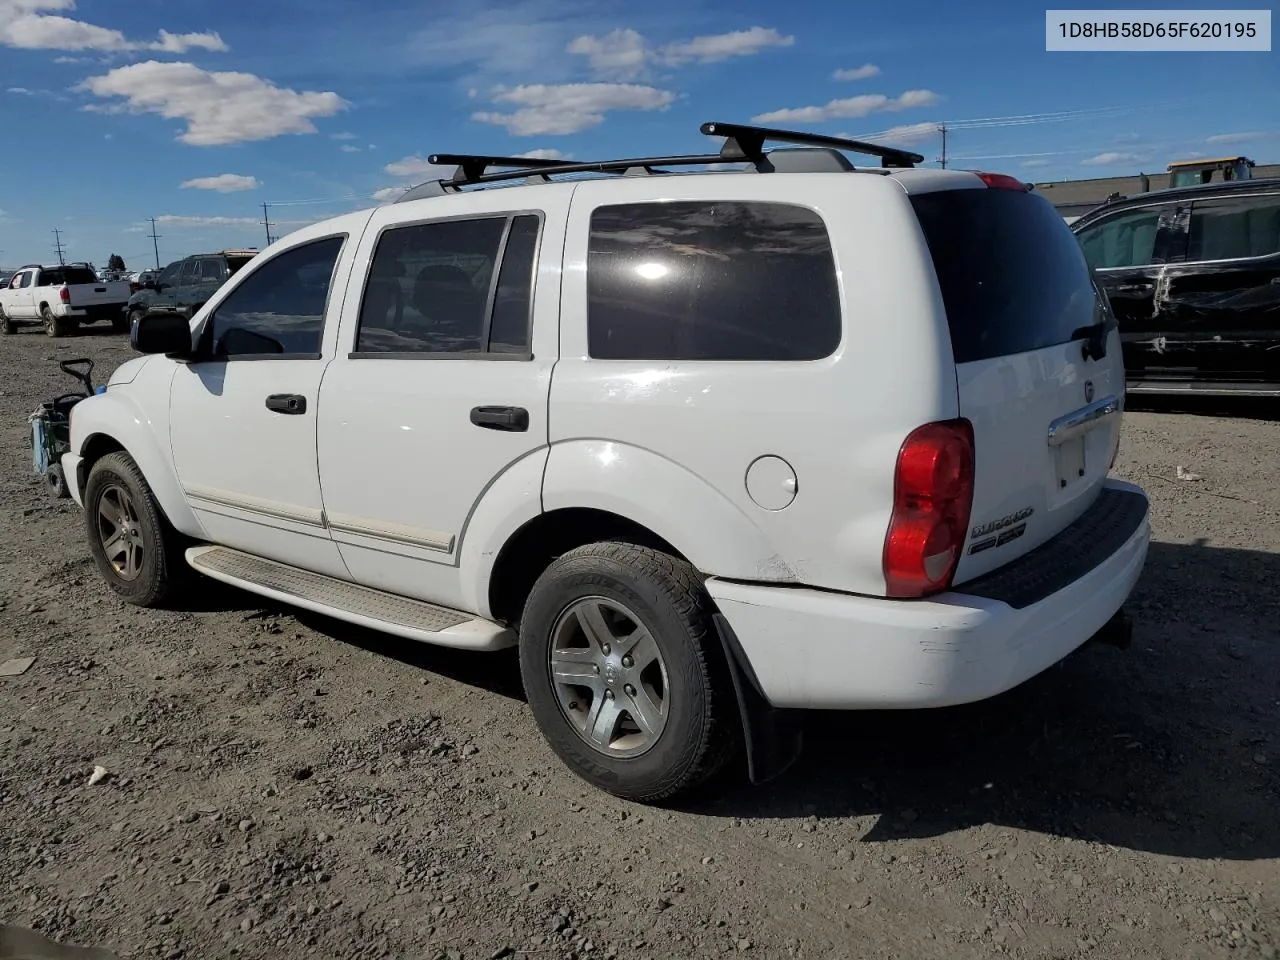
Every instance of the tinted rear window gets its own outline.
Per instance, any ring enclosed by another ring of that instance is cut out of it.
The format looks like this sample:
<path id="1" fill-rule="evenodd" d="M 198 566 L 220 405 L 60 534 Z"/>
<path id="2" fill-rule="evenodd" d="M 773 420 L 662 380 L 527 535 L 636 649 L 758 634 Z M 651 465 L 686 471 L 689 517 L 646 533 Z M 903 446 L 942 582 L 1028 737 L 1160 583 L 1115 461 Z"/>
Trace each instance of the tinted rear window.
<path id="1" fill-rule="evenodd" d="M 603 206 L 592 213 L 587 268 L 589 353 L 592 358 L 640 360 L 816 360 L 830 355 L 841 342 L 842 320 L 835 266 L 825 222 L 811 209 L 782 203 L 674 201 Z"/>
<path id="2" fill-rule="evenodd" d="M 245 265 L 249 263 L 254 258 L 251 256 L 228 256 L 226 258 L 229 275 L 233 275 Z"/>
<path id="3" fill-rule="evenodd" d="M 1052 205 L 1036 195 L 1000 189 L 965 189 L 922 194 L 911 198 L 928 243 L 945 306 L 956 363 L 964 363 L 1037 350 L 1071 340 L 1075 331 L 1093 324 L 1096 299 L 1091 274 L 1075 236 Z"/>

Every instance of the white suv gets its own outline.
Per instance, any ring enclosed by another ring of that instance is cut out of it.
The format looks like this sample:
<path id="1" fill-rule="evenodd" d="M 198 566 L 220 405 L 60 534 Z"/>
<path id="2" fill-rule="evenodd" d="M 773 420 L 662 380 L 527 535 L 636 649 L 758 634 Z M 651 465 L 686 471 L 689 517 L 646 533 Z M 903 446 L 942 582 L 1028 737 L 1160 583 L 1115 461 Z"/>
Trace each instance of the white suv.
<path id="1" fill-rule="evenodd" d="M 313 224 L 271 245 L 192 317 L 146 316 L 132 334 L 142 356 L 116 370 L 105 393 L 75 406 L 65 472 L 85 513 L 90 549 L 111 588 L 135 605 L 161 605 L 192 569 L 267 597 L 415 640 L 482 651 L 517 645 L 530 708 L 552 748 L 579 776 L 617 795 L 653 802 L 702 783 L 745 747 L 754 780 L 779 771 L 796 749 L 792 708 L 923 708 L 987 698 L 1034 676 L 1094 636 L 1124 629 L 1122 606 L 1140 574 L 1150 539 L 1144 491 L 1106 478 L 1119 441 L 1124 384 L 1119 336 L 1072 233 L 1048 202 L 1004 175 L 913 169 L 920 156 L 846 140 L 710 123 L 702 132 L 726 138 L 720 154 L 581 164 L 438 155 L 459 168 L 453 179 L 412 190 L 403 201 Z M 883 166 L 854 168 L 841 151 L 875 154 Z"/>

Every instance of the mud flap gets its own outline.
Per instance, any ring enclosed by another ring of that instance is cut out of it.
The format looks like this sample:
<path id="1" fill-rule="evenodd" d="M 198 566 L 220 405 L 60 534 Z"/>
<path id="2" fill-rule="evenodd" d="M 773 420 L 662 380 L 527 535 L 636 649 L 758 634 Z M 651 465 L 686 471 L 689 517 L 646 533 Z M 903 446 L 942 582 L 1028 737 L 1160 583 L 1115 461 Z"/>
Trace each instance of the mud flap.
<path id="1" fill-rule="evenodd" d="M 802 748 L 802 725 L 797 711 L 776 709 L 769 704 L 732 628 L 724 616 L 717 613 L 713 618 L 728 662 L 741 715 L 748 763 L 749 778 L 753 784 L 761 784 L 780 776 L 799 758 Z"/>

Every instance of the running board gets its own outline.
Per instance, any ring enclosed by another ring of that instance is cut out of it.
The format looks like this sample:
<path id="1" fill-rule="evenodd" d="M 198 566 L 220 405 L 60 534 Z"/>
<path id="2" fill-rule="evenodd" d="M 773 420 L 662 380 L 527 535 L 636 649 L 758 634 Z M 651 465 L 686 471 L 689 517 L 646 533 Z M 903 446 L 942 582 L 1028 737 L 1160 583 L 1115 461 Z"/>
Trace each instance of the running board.
<path id="1" fill-rule="evenodd" d="M 224 547 L 205 545 L 186 550 L 186 562 L 198 572 L 220 581 L 272 599 L 358 625 L 418 641 L 471 650 L 499 650 L 516 644 L 515 634 L 500 624 L 459 611 L 411 599 L 308 571 Z"/>

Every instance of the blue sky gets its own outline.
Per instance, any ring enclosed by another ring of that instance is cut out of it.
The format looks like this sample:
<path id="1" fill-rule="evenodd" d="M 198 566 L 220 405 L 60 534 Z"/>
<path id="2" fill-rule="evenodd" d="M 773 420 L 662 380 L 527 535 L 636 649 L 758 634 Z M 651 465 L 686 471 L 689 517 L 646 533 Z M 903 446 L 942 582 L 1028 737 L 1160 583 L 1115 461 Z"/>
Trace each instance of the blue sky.
<path id="1" fill-rule="evenodd" d="M 0 0 L 0 114 L 3 118 L 5 187 L 0 194 L 0 265 L 51 259 L 56 227 L 71 257 L 103 264 L 113 251 L 137 267 L 153 263 L 148 217 L 158 217 L 161 263 L 201 250 L 263 244 L 262 202 L 281 233 L 313 220 L 378 202 L 408 185 L 440 174 L 421 159 L 431 152 L 527 153 L 586 159 L 708 150 L 714 144 L 696 133 L 700 121 L 748 121 L 906 142 L 932 160 L 940 152 L 934 125 L 948 121 L 952 163 L 1043 180 L 1162 170 L 1169 160 L 1241 152 L 1260 162 L 1280 162 L 1280 61 L 1275 53 L 1046 53 L 1043 7 L 1001 2 L 892 4 L 780 3 L 757 0 L 430 0 L 383 0 L 374 8 L 345 0 Z"/>

